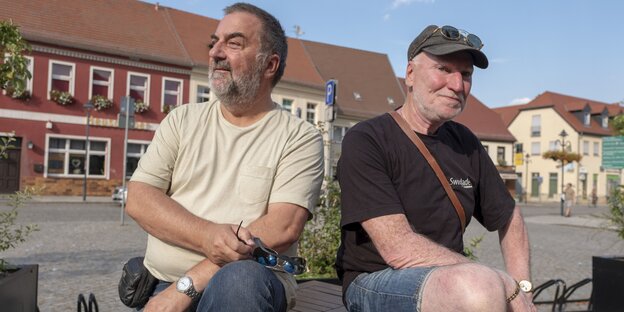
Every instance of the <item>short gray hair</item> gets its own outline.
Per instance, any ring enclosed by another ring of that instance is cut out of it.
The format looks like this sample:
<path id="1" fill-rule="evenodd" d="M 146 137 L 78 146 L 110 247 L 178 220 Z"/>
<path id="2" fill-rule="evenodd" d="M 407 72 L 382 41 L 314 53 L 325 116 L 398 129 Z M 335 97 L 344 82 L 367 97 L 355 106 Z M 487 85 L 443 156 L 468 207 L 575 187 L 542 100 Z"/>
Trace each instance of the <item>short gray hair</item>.
<path id="1" fill-rule="evenodd" d="M 251 4 L 238 2 L 223 9 L 226 15 L 237 12 L 243 12 L 251 14 L 259 18 L 262 24 L 261 45 L 261 52 L 270 55 L 275 53 L 279 56 L 280 62 L 272 82 L 273 87 L 277 84 L 283 75 L 285 69 L 288 49 L 287 40 L 283 29 L 279 21 L 273 16 L 267 12 Z"/>

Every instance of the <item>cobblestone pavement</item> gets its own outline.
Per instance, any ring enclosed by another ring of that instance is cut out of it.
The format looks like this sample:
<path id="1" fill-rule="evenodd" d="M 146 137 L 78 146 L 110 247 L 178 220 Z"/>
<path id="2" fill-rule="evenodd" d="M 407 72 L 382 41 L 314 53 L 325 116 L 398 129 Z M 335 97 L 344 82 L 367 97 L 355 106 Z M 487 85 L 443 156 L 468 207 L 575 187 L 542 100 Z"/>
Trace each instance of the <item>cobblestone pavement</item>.
<path id="1" fill-rule="evenodd" d="M 37 223 L 41 231 L 36 232 L 17 248 L 5 252 L 1 255 L 14 264 L 39 263 L 39 290 L 38 301 L 41 311 L 75 311 L 77 294 L 95 293 L 101 311 L 131 311 L 118 300 L 117 285 L 123 264 L 127 259 L 144 253 L 146 236 L 142 229 L 126 216 L 124 226 L 120 226 L 120 207 L 105 198 L 95 198 L 84 204 L 75 198 L 64 199 L 62 203 L 55 199 L 40 198 L 21 208 L 19 223 Z M 574 218 L 559 217 L 559 207 L 552 203 L 522 205 L 531 241 L 533 281 L 538 285 L 550 279 L 559 278 L 571 284 L 592 275 L 592 255 L 624 255 L 624 240 L 619 239 L 613 231 L 604 230 L 605 224 L 596 217 L 608 211 L 605 207 L 592 208 L 576 207 Z M 498 234 L 488 232 L 476 222 L 472 222 L 465 233 L 466 241 L 484 235 L 483 241 L 475 250 L 480 262 L 499 268 L 504 267 L 498 244 Z M 589 297 L 589 288 L 577 290 L 578 298 Z M 545 291 L 539 298 L 547 299 L 552 295 Z M 7 209 L 5 202 L 0 201 L 0 209 Z M 540 311 L 546 311 L 548 307 L 540 307 Z"/>

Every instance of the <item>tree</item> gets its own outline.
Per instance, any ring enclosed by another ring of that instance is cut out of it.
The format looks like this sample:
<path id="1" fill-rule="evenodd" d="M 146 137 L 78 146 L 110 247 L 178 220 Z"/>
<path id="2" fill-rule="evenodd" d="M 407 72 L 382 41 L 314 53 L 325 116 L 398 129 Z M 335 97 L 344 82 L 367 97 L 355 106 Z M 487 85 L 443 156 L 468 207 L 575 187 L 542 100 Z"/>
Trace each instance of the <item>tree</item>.
<path id="1" fill-rule="evenodd" d="M 620 114 L 614 118 L 612 122 L 612 127 L 613 125 L 615 135 L 624 136 L 624 114 Z"/>
<path id="2" fill-rule="evenodd" d="M 18 98 L 24 94 L 26 87 L 26 81 L 32 77 L 31 73 L 28 70 L 28 61 L 23 54 L 30 51 L 30 46 L 23 38 L 17 26 L 10 21 L 0 21 L 0 57 L 4 57 L 4 61 L 0 66 L 0 89 L 6 90 L 7 94 Z"/>
<path id="3" fill-rule="evenodd" d="M 340 216 L 341 212 L 340 189 L 337 181 L 331 181 L 327 180 L 325 188 L 320 198 L 319 204 L 314 211 L 314 217 L 306 225 L 299 243 L 299 254 L 307 260 L 308 272 L 302 277 L 325 278 L 336 278 L 334 266 L 336 255 L 340 242 Z"/>

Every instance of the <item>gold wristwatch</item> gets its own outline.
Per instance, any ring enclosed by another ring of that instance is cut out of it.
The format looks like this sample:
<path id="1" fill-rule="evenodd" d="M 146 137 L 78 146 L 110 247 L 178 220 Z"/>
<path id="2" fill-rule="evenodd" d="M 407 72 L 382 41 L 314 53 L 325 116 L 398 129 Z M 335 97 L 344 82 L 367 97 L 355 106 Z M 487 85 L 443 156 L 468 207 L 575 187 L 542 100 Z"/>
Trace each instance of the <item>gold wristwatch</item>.
<path id="1" fill-rule="evenodd" d="M 520 290 L 526 293 L 532 292 L 533 288 L 533 286 L 531 282 L 527 280 L 522 280 L 518 282 L 518 284 L 520 288 Z"/>

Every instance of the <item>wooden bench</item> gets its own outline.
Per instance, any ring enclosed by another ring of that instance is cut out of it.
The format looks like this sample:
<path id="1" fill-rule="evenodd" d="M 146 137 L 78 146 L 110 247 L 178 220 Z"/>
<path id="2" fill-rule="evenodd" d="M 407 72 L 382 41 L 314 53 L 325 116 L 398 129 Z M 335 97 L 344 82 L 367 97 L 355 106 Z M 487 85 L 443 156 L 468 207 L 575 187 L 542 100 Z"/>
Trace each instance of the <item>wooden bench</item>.
<path id="1" fill-rule="evenodd" d="M 303 283 L 299 283 L 297 293 L 297 299 L 295 308 L 290 311 L 297 312 L 316 312 L 320 311 L 339 312 L 346 312 L 342 300 L 342 291 L 341 286 L 335 285 L 330 283 L 312 280 Z"/>

